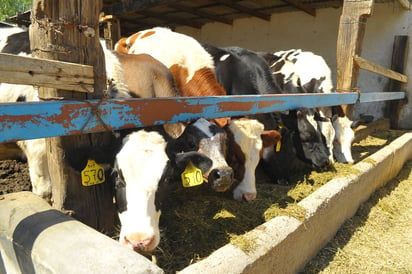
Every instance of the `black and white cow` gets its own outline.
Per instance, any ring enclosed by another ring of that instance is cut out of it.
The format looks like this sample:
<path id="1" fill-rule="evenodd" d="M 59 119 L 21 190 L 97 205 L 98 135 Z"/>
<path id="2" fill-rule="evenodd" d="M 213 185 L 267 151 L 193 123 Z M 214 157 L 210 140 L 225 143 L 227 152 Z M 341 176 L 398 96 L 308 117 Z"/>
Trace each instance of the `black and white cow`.
<path id="1" fill-rule="evenodd" d="M 333 90 L 331 71 L 324 58 L 311 52 L 298 49 L 292 49 L 285 51 L 280 51 L 273 53 L 260 53 L 266 60 L 271 68 L 275 82 L 281 87 L 284 93 L 331 93 Z M 359 124 L 359 121 L 351 121 L 341 110 L 340 106 L 334 107 L 321 107 L 317 109 L 321 117 L 330 118 L 331 122 L 323 119 L 319 124 L 332 157 L 334 156 L 338 162 L 353 163 L 351 149 L 351 145 L 354 139 L 354 133 L 353 129 Z"/>
<path id="2" fill-rule="evenodd" d="M 49 201 L 51 197 L 51 182 L 46 155 L 46 144 L 45 139 L 35 139 L 31 140 L 18 141 L 17 144 L 22 150 L 24 155 L 27 160 L 29 168 L 29 174 L 33 192 L 43 198 Z M 19 27 L 6 27 L 0 29 L 0 52 L 3 53 L 14 54 L 24 56 L 30 56 L 30 48 L 28 32 L 27 30 Z M 0 83 L 0 103 L 9 102 L 39 101 L 38 92 L 33 86 L 25 85 L 15 85 L 4 83 Z"/>
<path id="3" fill-rule="evenodd" d="M 228 94 L 271 94 L 280 93 L 281 89 L 274 81 L 268 64 L 260 54 L 243 48 L 235 47 L 220 48 L 210 45 L 203 45 L 206 50 L 212 55 L 215 63 L 217 79 L 223 86 L 227 90 Z M 323 141 L 320 131 L 317 126 L 310 127 L 314 115 L 304 111 L 303 113 L 309 117 L 293 117 L 299 125 L 292 128 L 301 134 L 296 135 L 299 139 L 299 136 L 304 137 L 308 135 L 311 137 L 309 143 L 307 138 L 301 140 L 303 141 L 294 144 L 300 147 L 296 150 L 298 156 L 305 160 L 309 160 L 315 167 L 322 169 L 329 165 L 329 154 L 326 150 Z M 255 116 L 265 125 L 265 129 L 278 129 L 282 122 L 278 115 L 274 113 Z M 303 153 L 303 151 L 308 151 L 312 149 L 314 145 L 319 148 L 310 153 Z M 264 156 L 269 154 L 263 153 Z M 304 130 L 306 132 L 299 132 Z"/>
<path id="4" fill-rule="evenodd" d="M 163 181 L 175 179 L 190 161 L 206 175 L 211 169 L 213 164 L 215 164 L 214 170 L 209 177 L 209 183 L 218 182 L 220 177 L 224 177 L 215 163 L 219 163 L 218 157 L 224 160 L 224 155 L 219 153 L 227 144 L 221 142 L 219 133 L 216 125 L 209 123 L 206 136 L 190 131 L 193 125 L 187 127 L 188 132 L 184 132 L 176 141 L 185 144 L 190 143 L 194 147 L 182 148 L 173 147 L 176 143 L 171 141 L 170 135 L 164 133 L 161 126 L 151 133 L 141 130 L 124 137 L 122 149 L 120 146 L 111 149 L 119 149 L 119 153 L 110 153 L 113 159 L 108 159 L 110 165 L 116 156 L 115 173 L 119 174 L 116 178 L 117 183 L 116 190 L 117 203 L 122 224 L 120 241 L 138 251 L 150 251 L 157 246 L 159 239 L 158 216 L 160 216 L 159 205 L 159 199 L 154 199 Z M 138 77 L 154 90 L 150 90 L 147 94 L 170 96 L 176 96 L 173 81 L 169 71 L 159 62 L 148 56 L 144 56 L 144 62 L 137 64 L 138 56 L 130 56 L 120 53 L 110 53 L 105 50 L 108 70 L 109 81 L 110 85 L 108 89 L 116 98 L 123 97 L 130 98 L 139 90 L 138 84 L 126 80 L 128 75 L 134 73 L 130 69 L 136 69 L 138 65 L 145 67 L 146 73 L 140 73 Z M 27 145 L 23 149 L 28 159 L 31 175 L 37 167 L 31 164 L 33 160 L 48 173 L 45 144 L 45 139 L 39 139 L 35 141 L 21 141 Z M 0 95 L 7 101 L 29 101 L 38 100 L 37 92 L 30 86 L 0 84 L 4 89 Z M 128 57 L 135 63 L 127 65 L 128 71 L 120 70 Z M 135 207 L 134 197 L 138 197 L 140 205 L 144 205 L 145 211 Z M 229 175 L 230 180 L 224 181 L 220 187 L 230 188 L 232 175 Z M 38 189 L 41 184 L 32 176 L 33 190 Z M 10 36 L 7 45 L 18 44 Z M 19 91 L 24 88 L 28 88 L 27 95 Z M 73 167 L 80 161 L 71 161 Z M 163 78 L 165 85 L 158 85 Z M 140 154 L 128 153 L 137 150 Z M 155 85 L 150 85 L 151 81 L 156 81 Z M 192 151 L 200 147 L 200 152 Z M 212 159 L 206 156 L 210 152 Z M 165 164 L 166 158 L 170 164 Z M 30 154 L 30 150 L 37 153 Z M 37 141 L 42 142 L 40 147 Z M 12 94 L 16 97 L 8 97 Z M 136 175 L 137 170 L 141 171 Z"/>

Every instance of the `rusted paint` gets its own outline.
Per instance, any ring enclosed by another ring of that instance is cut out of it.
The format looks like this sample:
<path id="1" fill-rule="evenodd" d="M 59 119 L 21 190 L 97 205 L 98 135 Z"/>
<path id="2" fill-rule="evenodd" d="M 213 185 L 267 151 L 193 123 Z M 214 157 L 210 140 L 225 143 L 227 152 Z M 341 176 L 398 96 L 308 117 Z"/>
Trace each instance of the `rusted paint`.
<path id="1" fill-rule="evenodd" d="M 99 100 L 31 102 L 25 103 L 0 103 L 0 142 L 47 137 L 99 132 L 109 130 L 142 127 L 167 123 L 186 122 L 203 117 L 209 119 L 281 111 L 303 107 L 328 106 L 342 104 L 353 104 L 357 102 L 372 102 L 376 101 L 402 99 L 406 96 L 404 92 L 361 93 L 360 99 L 356 93 L 310 94 L 266 95 L 254 96 L 250 95 L 240 96 L 185 97 L 169 98 L 117 100 L 113 99 L 100 102 Z M 98 112 L 101 119 L 96 116 Z"/>

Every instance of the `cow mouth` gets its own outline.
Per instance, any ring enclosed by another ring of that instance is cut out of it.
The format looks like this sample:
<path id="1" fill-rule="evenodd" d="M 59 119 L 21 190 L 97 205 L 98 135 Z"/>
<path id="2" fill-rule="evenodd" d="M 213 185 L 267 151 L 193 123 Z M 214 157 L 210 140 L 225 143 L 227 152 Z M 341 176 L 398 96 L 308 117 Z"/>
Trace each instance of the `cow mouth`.
<path id="1" fill-rule="evenodd" d="M 211 188 L 216 192 L 224 192 L 228 190 L 229 190 L 233 183 L 233 170 L 231 169 L 215 169 L 210 172 L 210 173 L 207 180 Z"/>

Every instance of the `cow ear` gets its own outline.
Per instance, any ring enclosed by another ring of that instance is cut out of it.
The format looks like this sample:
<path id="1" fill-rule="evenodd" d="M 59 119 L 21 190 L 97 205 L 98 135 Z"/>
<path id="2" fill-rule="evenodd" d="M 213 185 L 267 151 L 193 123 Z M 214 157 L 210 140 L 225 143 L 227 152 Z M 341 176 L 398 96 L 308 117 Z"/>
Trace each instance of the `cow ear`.
<path id="1" fill-rule="evenodd" d="M 190 160 L 193 164 L 193 165 L 202 170 L 203 173 L 206 173 L 211 168 L 213 163 L 211 159 L 206 156 L 202 154 L 197 152 L 192 151 L 190 152 L 186 152 L 177 154 L 175 159 L 175 163 L 178 171 L 180 174 L 184 170 L 189 162 Z"/>
<path id="2" fill-rule="evenodd" d="M 176 139 L 181 136 L 185 129 L 186 125 L 183 123 L 176 123 L 174 124 L 164 124 L 163 127 L 165 131 L 168 135 L 174 139 Z"/>
<path id="3" fill-rule="evenodd" d="M 266 130 L 262 132 L 261 137 L 262 141 L 262 145 L 264 148 L 273 146 L 277 143 L 282 139 L 281 133 L 279 131 L 273 130 Z"/>
<path id="4" fill-rule="evenodd" d="M 350 126 L 352 129 L 355 129 L 359 126 L 365 124 L 363 120 L 356 120 L 352 122 Z"/>
<path id="5" fill-rule="evenodd" d="M 338 114 L 334 114 L 336 115 L 333 115 L 331 119 L 332 123 L 336 121 L 338 119 L 339 115 Z"/>
<path id="6" fill-rule="evenodd" d="M 232 118 L 228 117 L 224 117 L 226 118 L 217 118 L 212 120 L 221 128 L 225 127 L 228 123 L 228 121 Z"/>

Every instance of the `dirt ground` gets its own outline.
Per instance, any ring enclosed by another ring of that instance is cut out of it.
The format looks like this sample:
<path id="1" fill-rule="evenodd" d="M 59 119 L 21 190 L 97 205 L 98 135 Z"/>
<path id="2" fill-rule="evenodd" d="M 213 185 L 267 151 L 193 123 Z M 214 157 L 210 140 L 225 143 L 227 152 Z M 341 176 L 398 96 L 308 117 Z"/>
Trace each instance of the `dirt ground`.
<path id="1" fill-rule="evenodd" d="M 0 195 L 8 193 L 17 192 L 27 190 L 31 190 L 31 186 L 29 176 L 27 163 L 22 161 L 16 160 L 2 160 L 0 163 Z"/>

